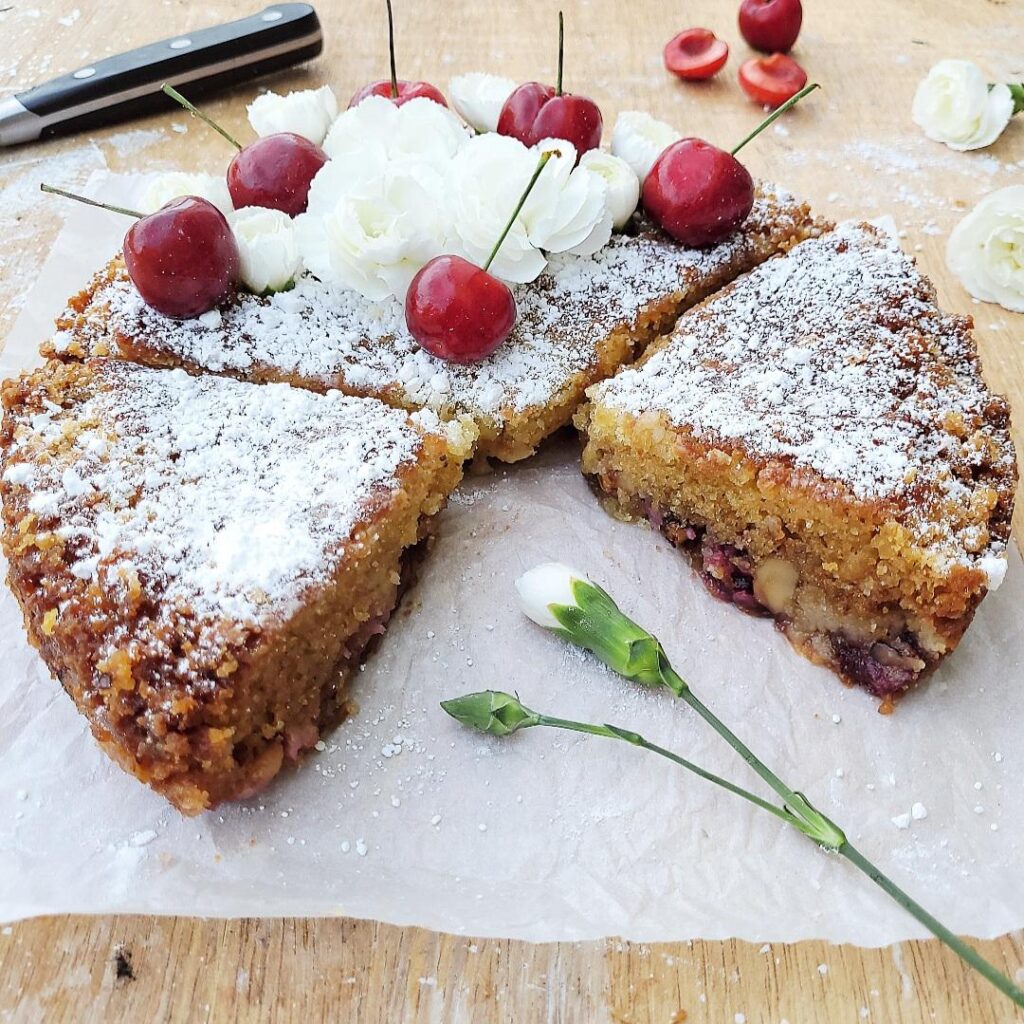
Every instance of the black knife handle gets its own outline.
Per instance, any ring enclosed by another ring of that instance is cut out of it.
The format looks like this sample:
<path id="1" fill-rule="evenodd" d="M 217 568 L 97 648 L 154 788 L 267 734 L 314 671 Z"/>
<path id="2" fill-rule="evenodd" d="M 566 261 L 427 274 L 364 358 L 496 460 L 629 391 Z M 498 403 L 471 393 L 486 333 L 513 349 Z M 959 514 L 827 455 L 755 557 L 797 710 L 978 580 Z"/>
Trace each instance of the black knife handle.
<path id="1" fill-rule="evenodd" d="M 174 85 L 191 98 L 226 84 L 235 84 L 314 57 L 322 52 L 323 40 L 319 20 L 312 6 L 302 3 L 278 3 L 257 14 L 239 20 L 165 39 L 94 63 L 15 96 L 25 110 L 40 120 L 38 137 L 66 131 L 74 131 L 177 106 L 160 90 L 164 82 Z"/>

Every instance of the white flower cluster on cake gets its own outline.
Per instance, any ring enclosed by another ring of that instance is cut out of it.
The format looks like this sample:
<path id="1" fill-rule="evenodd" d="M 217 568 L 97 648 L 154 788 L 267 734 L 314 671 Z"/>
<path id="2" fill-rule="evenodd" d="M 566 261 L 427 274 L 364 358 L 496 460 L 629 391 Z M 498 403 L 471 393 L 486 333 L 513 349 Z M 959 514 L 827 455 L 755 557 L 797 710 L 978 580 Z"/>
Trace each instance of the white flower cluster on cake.
<path id="1" fill-rule="evenodd" d="M 552 138 L 532 147 L 495 132 L 500 109 L 515 85 L 510 80 L 474 72 L 451 80 L 454 111 L 423 97 L 398 106 L 385 97 L 372 95 L 340 114 L 331 88 L 259 96 L 248 108 L 250 122 L 258 135 L 292 131 L 323 147 L 329 159 L 311 183 L 307 211 L 293 220 L 264 211 L 233 211 L 222 177 L 173 173 L 156 178 L 144 200 L 150 211 L 177 195 L 196 194 L 212 200 L 228 218 L 240 247 L 242 283 L 258 295 L 286 289 L 304 269 L 331 285 L 354 290 L 369 299 L 403 298 L 414 275 L 429 259 L 446 252 L 484 265 L 545 151 L 553 153 L 489 268 L 494 275 L 510 283 L 529 283 L 545 270 L 549 254 L 591 255 L 607 244 L 613 230 L 622 229 L 637 207 L 642 177 L 666 142 L 679 137 L 671 127 L 641 114 L 624 115 L 613 136 L 612 153 L 595 149 L 578 160 L 573 144 Z"/>

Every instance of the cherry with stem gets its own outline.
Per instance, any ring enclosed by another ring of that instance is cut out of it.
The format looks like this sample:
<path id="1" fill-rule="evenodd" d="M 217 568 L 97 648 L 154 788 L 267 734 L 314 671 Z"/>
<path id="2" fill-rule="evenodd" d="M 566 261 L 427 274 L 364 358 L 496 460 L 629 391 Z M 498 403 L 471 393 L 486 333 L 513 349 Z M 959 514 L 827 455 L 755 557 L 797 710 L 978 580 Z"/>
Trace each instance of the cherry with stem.
<path id="1" fill-rule="evenodd" d="M 768 116 L 729 152 L 700 139 L 686 138 L 673 143 L 660 154 L 642 185 L 643 208 L 668 235 L 685 245 L 698 248 L 720 244 L 742 225 L 752 209 L 754 200 L 754 181 L 735 155 L 780 116 L 819 86 L 813 82 L 801 90 Z"/>
<path id="2" fill-rule="evenodd" d="M 213 119 L 201 111 L 171 85 L 164 83 L 162 91 L 213 129 L 237 150 L 227 170 L 227 184 L 234 208 L 254 206 L 279 210 L 293 217 L 307 210 L 310 183 L 329 158 L 323 149 L 304 137 L 290 132 L 273 133 L 244 146 Z"/>
<path id="3" fill-rule="evenodd" d="M 40 190 L 135 220 L 125 235 L 123 245 L 124 260 L 128 275 L 146 304 L 164 315 L 178 319 L 196 317 L 214 308 L 237 286 L 240 264 L 237 243 L 224 215 L 208 200 L 195 196 L 183 196 L 173 199 L 153 213 L 147 214 L 125 207 L 95 200 L 42 182 Z"/>
<path id="4" fill-rule="evenodd" d="M 475 362 L 488 356 L 504 342 L 514 327 L 517 313 L 515 300 L 509 286 L 488 272 L 553 152 L 545 151 L 542 156 L 482 268 L 457 255 L 442 255 L 429 260 L 413 278 L 405 299 L 406 323 L 410 333 L 425 350 L 444 360 L 462 363 Z"/>

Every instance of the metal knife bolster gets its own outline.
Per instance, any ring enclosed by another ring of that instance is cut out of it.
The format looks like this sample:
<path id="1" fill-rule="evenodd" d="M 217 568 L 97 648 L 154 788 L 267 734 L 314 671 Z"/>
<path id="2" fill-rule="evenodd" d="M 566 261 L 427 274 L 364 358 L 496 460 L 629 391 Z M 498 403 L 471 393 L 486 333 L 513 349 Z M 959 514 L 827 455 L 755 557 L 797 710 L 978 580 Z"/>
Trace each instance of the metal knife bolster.
<path id="1" fill-rule="evenodd" d="M 21 143 L 52 134 L 86 129 L 175 106 L 160 90 L 165 81 L 184 90 L 191 98 L 225 85 L 236 84 L 317 56 L 323 50 L 322 30 L 313 7 L 303 3 L 280 3 L 240 20 L 166 39 L 91 64 L 0 102 L 0 146 Z"/>

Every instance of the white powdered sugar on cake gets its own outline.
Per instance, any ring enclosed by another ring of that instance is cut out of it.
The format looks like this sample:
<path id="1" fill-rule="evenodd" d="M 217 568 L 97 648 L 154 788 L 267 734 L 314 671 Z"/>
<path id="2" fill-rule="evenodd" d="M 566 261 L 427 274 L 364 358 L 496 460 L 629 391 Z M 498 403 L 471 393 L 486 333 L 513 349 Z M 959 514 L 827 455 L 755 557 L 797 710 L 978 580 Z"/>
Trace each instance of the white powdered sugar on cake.
<path id="1" fill-rule="evenodd" d="M 589 390 L 594 402 L 638 416 L 650 410 L 711 444 L 738 445 L 753 459 L 786 461 L 811 470 L 863 500 L 888 500 L 905 509 L 905 520 L 938 558 L 978 564 L 985 551 L 1003 551 L 1003 541 L 975 535 L 976 525 L 949 526 L 942 511 L 944 504 L 966 507 L 986 485 L 981 468 L 993 475 L 1012 471 L 1013 455 L 1005 423 L 1005 405 L 985 387 L 967 320 L 942 313 L 935 304 L 933 290 L 890 236 L 866 225 L 851 223 L 795 247 L 788 255 L 767 262 L 705 306 L 683 317 L 669 341 L 645 362 Z"/>
<path id="2" fill-rule="evenodd" d="M 41 527 L 53 516 L 76 578 L 99 581 L 108 592 L 121 593 L 133 578 L 147 580 L 147 594 L 160 596 L 159 615 L 248 626 L 294 610 L 309 588 L 327 581 L 353 539 L 353 529 L 399 487 L 396 473 L 419 456 L 422 431 L 403 414 L 376 401 L 310 393 L 283 385 L 254 386 L 218 377 L 193 378 L 180 370 L 155 370 L 113 361 L 94 364 L 97 386 L 87 400 L 67 410 L 51 403 L 23 425 L 29 429 L 8 454 L 5 483 L 29 487 Z M 58 460 L 17 461 L 20 447 L 70 435 L 74 447 Z"/>
<path id="3" fill-rule="evenodd" d="M 491 357 L 468 366 L 445 362 L 422 350 L 406 329 L 403 306 L 397 299 L 371 302 L 354 291 L 328 287 L 309 275 L 300 279 L 292 290 L 266 298 L 243 294 L 222 308 L 218 317 L 187 321 L 170 320 L 146 306 L 130 282 L 122 277 L 98 291 L 93 303 L 103 322 L 97 327 L 104 337 L 119 333 L 138 345 L 133 354 L 158 362 L 181 363 L 197 370 L 265 379 L 284 379 L 321 390 L 331 388 L 380 396 L 396 404 L 437 409 L 447 415 L 466 413 L 502 424 L 506 416 L 553 401 L 576 375 L 595 366 L 598 345 L 617 325 L 631 326 L 646 305 L 676 293 L 699 300 L 735 266 L 744 269 L 791 239 L 803 214 L 791 194 L 763 184 L 746 226 L 729 240 L 709 250 L 686 250 L 660 234 L 617 235 L 594 256 L 552 256 L 545 272 L 536 281 L 514 288 L 519 318 L 510 338 Z"/>

